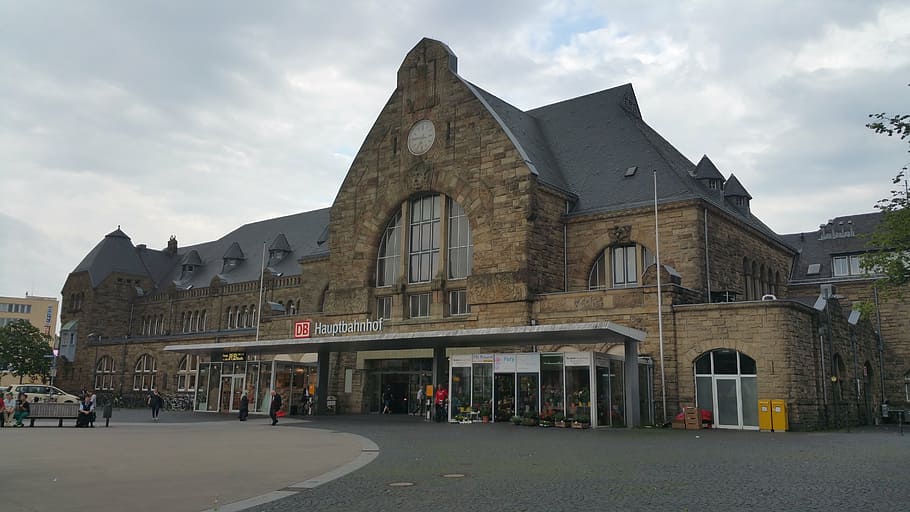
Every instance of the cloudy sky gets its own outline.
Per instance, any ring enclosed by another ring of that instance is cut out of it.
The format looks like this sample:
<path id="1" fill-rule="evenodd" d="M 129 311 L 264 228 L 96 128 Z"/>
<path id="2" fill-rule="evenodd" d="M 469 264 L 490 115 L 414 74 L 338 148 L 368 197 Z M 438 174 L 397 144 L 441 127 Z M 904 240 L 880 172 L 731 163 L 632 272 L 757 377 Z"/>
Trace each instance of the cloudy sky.
<path id="1" fill-rule="evenodd" d="M 724 174 L 734 172 L 753 196 L 752 210 L 779 234 L 812 230 L 833 216 L 867 212 L 892 188 L 890 179 L 908 161 L 907 144 L 864 128 L 869 112 L 910 112 L 910 2 L 864 1 L 647 2 L 629 1 L 363 2 L 344 5 L 328 2 L 103 2 L 0 1 L 0 295 L 58 295 L 67 276 L 93 246 L 118 225 L 136 242 L 160 249 L 174 233 L 182 246 L 214 239 L 247 222 L 329 206 L 361 142 L 395 86 L 396 72 L 406 52 L 425 36 L 446 42 L 458 56 L 460 75 L 524 110 L 630 82 L 635 88 L 645 120 L 694 162 L 707 153 Z"/>

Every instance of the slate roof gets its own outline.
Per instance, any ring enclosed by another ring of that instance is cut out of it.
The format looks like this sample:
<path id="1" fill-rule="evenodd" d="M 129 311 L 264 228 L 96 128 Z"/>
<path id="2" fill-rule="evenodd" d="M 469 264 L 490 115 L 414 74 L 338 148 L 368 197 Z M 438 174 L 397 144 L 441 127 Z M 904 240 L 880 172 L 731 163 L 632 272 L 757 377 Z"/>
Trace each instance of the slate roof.
<path id="1" fill-rule="evenodd" d="M 273 270 L 287 276 L 300 275 L 301 271 L 298 259 L 328 255 L 327 245 L 317 242 L 325 234 L 329 223 L 329 208 L 317 210 L 246 224 L 213 241 L 179 248 L 176 256 L 164 250 L 149 249 L 143 245 L 133 246 L 130 238 L 119 229 L 107 235 L 83 260 L 73 272 L 88 271 L 91 277 L 92 286 L 96 287 L 112 272 L 118 271 L 151 278 L 159 289 L 163 289 L 177 282 L 181 288 L 209 286 L 213 277 L 218 276 L 227 283 L 251 281 L 259 278 L 262 265 L 263 245 L 285 245 L 291 254 L 272 266 Z M 223 267 L 223 257 L 247 256 L 237 267 L 227 274 L 220 274 Z M 198 265 L 189 276 L 183 275 L 182 264 Z"/>
<path id="2" fill-rule="evenodd" d="M 746 197 L 752 200 L 752 196 L 747 192 L 745 188 L 735 176 L 736 175 L 731 174 L 724 187 L 724 195 L 730 197 Z"/>
<path id="3" fill-rule="evenodd" d="M 724 177 L 707 155 L 703 155 L 696 166 L 694 173 L 694 177 L 700 180 L 705 179 L 709 180 L 712 179 L 724 181 Z"/>
<path id="4" fill-rule="evenodd" d="M 798 250 L 791 274 L 791 282 L 799 282 L 832 281 L 832 256 L 839 255 L 860 254 L 869 250 L 868 237 L 876 228 L 881 221 L 881 213 L 876 212 L 838 217 L 821 226 L 817 231 L 782 235 L 783 239 L 790 245 Z M 820 269 L 817 274 L 809 275 L 808 270 L 811 264 L 820 264 Z M 856 279 L 858 276 L 850 276 L 843 279 Z"/>
<path id="5" fill-rule="evenodd" d="M 654 130 L 643 120 L 632 85 L 628 84 L 526 111 L 522 111 L 464 79 L 459 77 L 489 111 L 507 134 L 540 182 L 567 193 L 574 201 L 568 215 L 578 215 L 648 206 L 654 202 L 654 185 L 652 171 L 657 173 L 658 202 L 662 204 L 695 199 L 702 199 L 738 218 L 791 250 L 777 234 L 746 209 L 737 207 L 720 192 L 708 188 L 705 180 L 698 179 L 698 172 L 723 180 L 723 176 L 705 156 L 701 170 Z M 734 182 L 733 193 L 751 197 L 733 176 Z M 638 168 L 632 176 L 625 176 L 630 167 Z"/>
<path id="6" fill-rule="evenodd" d="M 93 289 L 98 286 L 106 277 L 115 272 L 120 272 L 137 275 L 148 275 L 148 269 L 139 256 L 129 237 L 118 226 L 116 230 L 106 235 L 85 257 L 72 272 L 88 271 Z"/>
<path id="7" fill-rule="evenodd" d="M 223 255 L 223 259 L 236 259 L 240 260 L 245 259 L 244 254 L 239 244 L 235 240 L 228 249 Z"/>

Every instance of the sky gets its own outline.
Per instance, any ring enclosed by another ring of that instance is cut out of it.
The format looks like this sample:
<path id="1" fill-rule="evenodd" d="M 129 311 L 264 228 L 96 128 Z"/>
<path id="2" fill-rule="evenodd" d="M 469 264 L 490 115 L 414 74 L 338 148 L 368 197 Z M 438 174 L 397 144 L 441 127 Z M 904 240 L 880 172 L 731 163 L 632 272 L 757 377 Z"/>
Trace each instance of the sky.
<path id="1" fill-rule="evenodd" d="M 751 211 L 778 233 L 809 232 L 836 216 L 869 212 L 892 188 L 891 178 L 910 160 L 906 141 L 875 134 L 865 126 L 872 112 L 910 113 L 910 1 L 651 1 L 346 2 L 343 8 L 331 2 L 101 1 L 60 2 L 0 0 L 0 296 L 59 296 L 66 277 L 101 239 L 119 226 L 137 243 L 162 249 L 173 234 L 182 246 L 213 240 L 246 223 L 330 206 L 359 146 L 395 87 L 397 69 L 407 52 L 425 36 L 442 41 L 458 56 L 459 75 L 524 110 L 624 84 L 633 84 L 644 119 L 694 163 L 706 153 L 725 175 L 734 173 L 753 197 Z"/>

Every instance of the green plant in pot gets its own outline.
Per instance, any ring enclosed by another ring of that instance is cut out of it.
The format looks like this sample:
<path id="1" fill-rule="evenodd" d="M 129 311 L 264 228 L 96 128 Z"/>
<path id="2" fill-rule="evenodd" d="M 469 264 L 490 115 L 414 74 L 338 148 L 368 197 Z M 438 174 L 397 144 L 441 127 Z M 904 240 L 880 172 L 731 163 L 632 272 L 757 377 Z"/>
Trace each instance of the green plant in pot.
<path id="1" fill-rule="evenodd" d="M 480 416 L 481 416 L 484 423 L 488 422 L 491 415 L 491 408 L 489 404 L 483 404 L 480 408 Z"/>
<path id="2" fill-rule="evenodd" d="M 512 416 L 510 421 L 515 425 L 519 425 L 521 424 L 523 419 L 521 416 L 515 415 L 516 416 Z"/>

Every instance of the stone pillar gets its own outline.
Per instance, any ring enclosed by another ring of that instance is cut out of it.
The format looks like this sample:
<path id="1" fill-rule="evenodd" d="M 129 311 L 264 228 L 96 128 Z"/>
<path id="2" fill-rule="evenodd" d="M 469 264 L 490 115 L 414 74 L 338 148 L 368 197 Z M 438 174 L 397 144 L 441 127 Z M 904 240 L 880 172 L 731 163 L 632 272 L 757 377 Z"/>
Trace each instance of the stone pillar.
<path id="1" fill-rule="evenodd" d="M 329 392 L 329 383 L 330 351 L 323 350 L 318 353 L 317 366 L 318 364 L 318 374 L 316 392 L 317 401 L 315 414 L 325 414 L 327 410 L 326 403 L 326 399 Z"/>
<path id="2" fill-rule="evenodd" d="M 638 342 L 634 340 L 627 338 L 624 343 L 625 357 L 624 367 L 625 381 L 625 421 L 628 429 L 641 426 L 641 421 L 639 401 L 640 396 L 639 383 L 638 350 Z"/>

